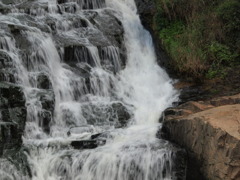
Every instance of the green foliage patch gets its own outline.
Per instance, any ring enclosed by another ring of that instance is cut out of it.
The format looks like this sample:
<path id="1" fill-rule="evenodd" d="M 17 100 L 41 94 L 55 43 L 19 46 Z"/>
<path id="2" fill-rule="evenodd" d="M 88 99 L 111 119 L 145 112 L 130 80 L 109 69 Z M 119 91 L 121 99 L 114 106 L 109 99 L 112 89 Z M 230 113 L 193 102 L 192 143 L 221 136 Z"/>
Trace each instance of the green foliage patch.
<path id="1" fill-rule="evenodd" d="M 173 66 L 178 72 L 192 77 L 192 79 L 199 79 L 219 77 L 224 78 L 226 74 L 226 69 L 239 62 L 240 54 L 240 2 L 237 0 L 219 0 L 209 1 L 205 0 L 201 1 L 195 0 L 155 0 L 157 5 L 157 12 L 154 18 L 155 26 L 155 31 L 157 31 L 163 46 L 173 60 Z"/>

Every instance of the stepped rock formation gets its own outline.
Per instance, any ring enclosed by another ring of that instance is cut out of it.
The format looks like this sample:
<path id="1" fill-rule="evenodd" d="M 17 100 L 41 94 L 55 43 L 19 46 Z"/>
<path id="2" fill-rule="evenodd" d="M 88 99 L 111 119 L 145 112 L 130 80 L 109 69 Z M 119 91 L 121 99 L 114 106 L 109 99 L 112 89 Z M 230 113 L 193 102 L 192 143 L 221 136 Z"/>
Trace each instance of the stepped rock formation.
<path id="1" fill-rule="evenodd" d="M 143 28 L 139 18 L 134 0 L 0 0 L 0 128 L 0 179 L 9 179 L 26 180 L 31 179 L 44 180 L 48 179 L 77 180 L 147 180 L 164 179 L 185 180 L 185 151 L 163 139 L 155 137 L 161 124 L 157 121 L 164 109 L 171 106 L 178 98 L 178 94 L 166 72 L 158 66 L 150 33 Z"/>
<path id="2" fill-rule="evenodd" d="M 175 108 L 170 108 L 165 111 L 165 120 L 163 129 L 167 138 L 175 142 L 187 150 L 189 157 L 188 172 L 187 179 L 191 180 L 202 179 L 204 178 L 208 180 L 240 180 L 240 93 L 239 95 L 218 98 L 208 101 L 202 102 L 204 101 L 195 102 L 191 101 L 183 104 Z M 203 177 L 200 177 L 202 173 Z"/>

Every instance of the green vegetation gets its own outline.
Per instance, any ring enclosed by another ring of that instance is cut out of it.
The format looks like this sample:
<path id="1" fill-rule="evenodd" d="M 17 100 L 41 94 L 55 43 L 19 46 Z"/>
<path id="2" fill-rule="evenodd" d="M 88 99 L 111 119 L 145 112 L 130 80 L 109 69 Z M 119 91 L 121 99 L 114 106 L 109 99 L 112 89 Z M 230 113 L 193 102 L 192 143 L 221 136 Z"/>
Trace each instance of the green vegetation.
<path id="1" fill-rule="evenodd" d="M 227 69 L 232 67 L 240 63 L 240 0 L 215 0 L 211 1 L 207 0 L 155 0 L 157 5 L 157 12 L 154 18 L 154 28 L 162 42 L 163 47 L 173 60 L 172 65 L 176 71 L 195 80 L 201 80 L 207 78 L 213 78 L 217 77 L 224 78 L 227 72 Z"/>

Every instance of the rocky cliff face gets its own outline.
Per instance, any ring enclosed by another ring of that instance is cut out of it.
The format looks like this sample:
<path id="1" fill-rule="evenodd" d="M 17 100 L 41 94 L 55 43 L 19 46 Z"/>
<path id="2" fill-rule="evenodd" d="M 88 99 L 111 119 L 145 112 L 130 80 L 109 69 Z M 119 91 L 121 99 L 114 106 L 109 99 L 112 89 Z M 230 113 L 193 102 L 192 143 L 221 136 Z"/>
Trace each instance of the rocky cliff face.
<path id="1" fill-rule="evenodd" d="M 100 12 L 90 3 L 84 3 L 78 5 L 75 3 L 69 3 L 67 0 L 57 1 L 56 7 L 51 8 L 48 4 L 48 1 L 26 0 L 4 0 L 0 2 L 0 168 L 5 174 L 0 174 L 0 179 L 8 176 L 5 172 L 9 172 L 10 178 L 12 173 L 16 180 L 21 176 L 14 173 L 31 175 L 24 152 L 27 148 L 22 145 L 22 137 L 30 132 L 37 131 L 35 128 L 29 128 L 34 121 L 39 121 L 35 124 L 41 128 L 40 132 L 50 134 L 50 125 L 53 121 L 55 102 L 55 96 L 51 73 L 46 64 L 51 60 L 55 61 L 54 57 L 46 53 L 47 47 L 51 42 L 54 47 L 48 52 L 57 51 L 55 55 L 60 56 L 61 60 L 65 63 L 66 71 L 72 71 L 75 78 L 72 84 L 77 84 L 80 78 L 82 85 L 85 81 L 87 92 L 91 91 L 93 84 L 91 81 L 91 69 L 96 66 L 95 58 L 100 59 L 101 65 L 107 70 L 115 73 L 125 66 L 126 56 L 126 51 L 123 42 L 123 35 L 124 31 L 121 23 L 117 18 L 112 10 L 104 9 Z M 125 115 L 130 118 L 123 106 L 115 103 L 115 110 L 110 109 L 121 117 L 121 122 L 118 122 L 117 126 L 126 125 L 126 120 Z M 71 118 L 71 112 L 62 110 L 66 118 Z M 85 10 L 80 15 L 74 13 L 80 8 Z M 95 5 L 100 7 L 104 5 L 103 1 L 98 1 Z M 73 91 L 77 99 L 80 96 L 78 91 Z M 116 58 L 121 59 L 121 63 L 116 62 Z M 28 100 L 34 97 L 34 101 Z"/>
<path id="2" fill-rule="evenodd" d="M 12 166 L 16 165 L 16 167 L 12 167 L 13 169 L 17 168 L 19 170 L 24 174 L 28 174 L 29 171 L 26 165 L 26 158 L 23 148 L 21 148 L 22 142 L 22 136 L 24 132 L 27 114 L 27 109 L 25 105 L 26 101 L 25 96 L 23 92 L 23 88 L 15 83 L 16 79 L 14 76 L 15 69 L 13 66 L 12 58 L 7 55 L 7 54 L 0 50 L 0 167 L 5 164 L 3 167 L 7 167 L 6 164 Z M 18 173 L 17 171 L 12 173 Z"/>
<path id="3" fill-rule="evenodd" d="M 163 179 L 184 179 L 185 173 L 185 152 L 164 140 L 157 140 L 154 135 L 157 129 L 153 128 L 153 133 L 147 132 L 146 141 L 140 136 L 139 140 L 143 142 L 143 147 L 135 136 L 143 132 L 132 135 L 121 130 L 133 119 L 133 106 L 129 103 L 124 103 L 131 101 L 131 96 L 143 88 L 138 87 L 138 80 L 149 82 L 153 79 L 158 79 L 156 85 L 166 81 L 157 91 L 152 85 L 145 84 L 147 88 L 155 89 L 153 102 L 157 99 L 155 95 L 160 98 L 166 93 L 166 107 L 174 100 L 170 100 L 175 93 L 164 74 L 165 79 L 161 80 L 161 70 L 156 68 L 154 56 L 151 63 L 152 53 L 152 46 L 149 42 L 150 38 L 139 23 L 137 15 L 130 23 L 125 26 L 124 21 L 120 22 L 118 12 L 110 8 L 106 8 L 105 0 L 61 0 L 53 1 L 31 0 L 1 0 L 0 5 L 0 132 L 0 179 L 26 179 L 22 174 L 34 179 L 72 179 L 86 176 L 93 179 L 100 174 L 99 179 L 114 179 L 118 176 L 128 179 L 154 179 L 158 178 Z M 109 158 L 114 162 L 96 163 L 108 159 L 109 147 L 104 148 L 101 154 L 96 155 L 99 150 L 86 152 L 67 150 L 63 154 L 56 155 L 63 151 L 61 145 L 78 148 L 94 148 L 105 143 L 107 138 L 113 139 L 121 134 L 127 142 L 114 145 L 113 155 L 117 158 Z M 130 42 L 137 40 L 134 44 L 129 43 L 129 49 L 136 54 L 144 50 L 145 52 L 133 58 L 129 71 L 123 72 L 126 76 L 122 76 L 117 73 L 126 66 L 126 58 L 127 54 L 124 42 L 124 32 L 129 31 L 127 27 L 137 28 L 139 36 L 128 37 Z M 154 9 L 154 5 L 150 5 L 140 13 L 147 17 L 145 26 L 151 22 L 146 22 L 152 15 L 153 10 L 148 14 L 148 8 Z M 117 133 L 105 132 L 116 128 L 122 128 Z M 149 67 L 145 72 L 145 64 L 143 64 L 147 59 Z M 29 167 L 23 152 L 24 148 L 28 158 Z M 149 144 L 149 134 L 152 134 L 153 142 Z M 142 69 L 137 66 L 133 68 L 134 64 L 142 64 Z M 140 77 L 142 71 L 144 78 L 149 77 L 145 80 Z M 119 84 L 125 87 L 119 91 Z M 176 165 L 172 165 L 172 160 L 177 161 Z M 146 109 L 141 104 L 140 100 L 140 109 Z M 139 5 L 144 9 L 147 4 Z M 142 158 L 145 152 L 146 154 L 146 160 Z M 123 8 L 123 15 L 128 12 Z M 147 167 L 146 161 L 152 162 Z M 79 170 L 84 170 L 81 176 Z M 123 166 L 118 166 L 120 162 Z M 137 94 L 136 99 L 140 98 Z"/>
<path id="4" fill-rule="evenodd" d="M 208 101 L 191 102 L 191 101 L 181 105 L 176 108 L 170 108 L 165 111 L 165 120 L 163 130 L 167 138 L 175 142 L 186 149 L 189 157 L 188 172 L 187 179 L 202 179 L 204 178 L 208 180 L 240 180 L 240 103 L 240 94 L 237 95 L 219 98 Z"/>

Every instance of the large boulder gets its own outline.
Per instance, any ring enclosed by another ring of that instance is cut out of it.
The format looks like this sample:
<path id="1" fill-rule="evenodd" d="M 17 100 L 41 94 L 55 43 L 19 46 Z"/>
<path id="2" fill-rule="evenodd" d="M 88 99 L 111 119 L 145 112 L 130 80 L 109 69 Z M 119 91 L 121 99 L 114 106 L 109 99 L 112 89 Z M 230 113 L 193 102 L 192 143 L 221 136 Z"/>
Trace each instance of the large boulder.
<path id="1" fill-rule="evenodd" d="M 240 180 L 240 102 L 240 94 L 233 96 L 219 98 L 204 102 L 190 102 L 183 104 L 178 107 L 169 109 L 165 111 L 165 120 L 163 128 L 166 138 L 175 142 L 186 149 L 188 153 L 189 159 L 187 179 L 204 180 L 202 179 L 213 180 Z"/>

